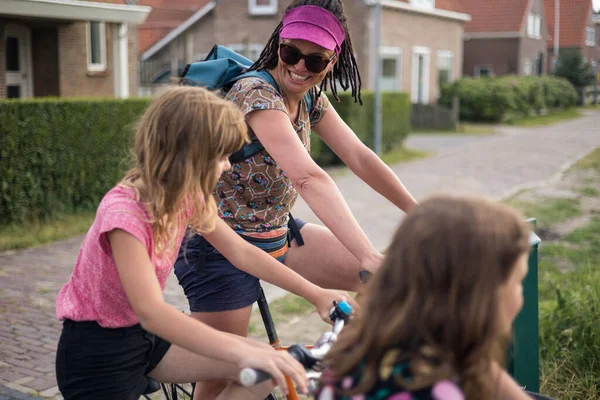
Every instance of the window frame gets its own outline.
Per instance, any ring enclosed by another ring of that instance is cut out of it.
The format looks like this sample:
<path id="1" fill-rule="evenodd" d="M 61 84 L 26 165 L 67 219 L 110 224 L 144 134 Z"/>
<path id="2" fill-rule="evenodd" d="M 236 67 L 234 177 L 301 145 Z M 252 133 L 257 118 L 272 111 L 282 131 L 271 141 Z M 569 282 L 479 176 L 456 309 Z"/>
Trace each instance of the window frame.
<path id="1" fill-rule="evenodd" d="M 379 75 L 379 79 L 383 79 L 383 59 L 391 59 L 395 60 L 396 64 L 396 71 L 395 78 L 397 83 L 396 87 L 393 91 L 401 91 L 403 86 L 402 83 L 402 74 L 403 70 L 402 66 L 403 58 L 402 50 L 400 47 L 392 46 L 381 46 L 379 53 L 381 65 L 381 70 Z"/>
<path id="2" fill-rule="evenodd" d="M 104 22 L 90 21 L 86 23 L 86 49 L 87 65 L 88 71 L 95 72 L 99 72 L 106 71 L 107 65 L 107 56 L 106 23 Z M 91 28 L 93 23 L 97 23 L 99 27 L 99 37 L 100 53 L 101 63 L 94 63 L 92 59 L 92 37 Z"/>
<path id="3" fill-rule="evenodd" d="M 257 4 L 257 0 L 248 0 L 248 11 L 250 15 L 258 16 L 269 15 L 276 15 L 278 10 L 278 0 L 269 0 L 269 5 L 261 5 Z"/>
<path id="4" fill-rule="evenodd" d="M 489 75 L 488 73 L 487 77 L 493 77 L 494 75 L 493 69 L 492 65 L 488 64 L 483 64 L 479 65 L 476 65 L 475 67 L 474 76 L 477 78 L 481 78 L 481 71 L 482 69 L 486 69 L 489 70 Z"/>
<path id="5" fill-rule="evenodd" d="M 585 41 L 585 45 L 589 47 L 595 47 L 596 43 L 596 29 L 593 27 L 587 26 L 586 28 Z"/>
<path id="6" fill-rule="evenodd" d="M 437 61 L 436 66 L 438 74 L 438 89 L 441 88 L 439 77 L 440 67 L 440 63 L 443 58 L 450 58 L 450 68 L 449 79 L 448 83 L 455 81 L 455 70 L 454 66 L 455 56 L 453 52 L 449 50 L 437 50 Z"/>

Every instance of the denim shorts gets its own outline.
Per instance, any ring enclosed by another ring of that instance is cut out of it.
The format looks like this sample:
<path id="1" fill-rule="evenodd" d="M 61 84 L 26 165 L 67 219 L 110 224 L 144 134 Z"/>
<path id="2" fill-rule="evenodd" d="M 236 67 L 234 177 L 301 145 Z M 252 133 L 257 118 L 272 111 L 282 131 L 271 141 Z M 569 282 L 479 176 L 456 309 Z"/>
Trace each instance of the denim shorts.
<path id="1" fill-rule="evenodd" d="M 182 243 L 174 268 L 175 274 L 188 300 L 191 312 L 215 312 L 241 309 L 251 305 L 258 300 L 260 293 L 260 286 L 259 279 L 235 267 L 202 236 L 194 234 Z M 299 219 L 293 219 L 299 231 L 306 223 Z M 289 235 L 290 240 L 296 239 L 300 246 L 301 240 L 291 231 Z M 284 256 L 277 259 L 283 263 Z"/>
<path id="2" fill-rule="evenodd" d="M 147 387 L 148 383 L 146 376 L 158 365 L 169 349 L 171 344 L 167 341 L 143 329 L 140 324 L 124 328 L 105 328 L 92 321 L 77 322 L 65 319 L 57 348 L 56 365 L 56 376 L 59 389 L 65 400 L 93 399 L 104 400 L 138 400 Z"/>

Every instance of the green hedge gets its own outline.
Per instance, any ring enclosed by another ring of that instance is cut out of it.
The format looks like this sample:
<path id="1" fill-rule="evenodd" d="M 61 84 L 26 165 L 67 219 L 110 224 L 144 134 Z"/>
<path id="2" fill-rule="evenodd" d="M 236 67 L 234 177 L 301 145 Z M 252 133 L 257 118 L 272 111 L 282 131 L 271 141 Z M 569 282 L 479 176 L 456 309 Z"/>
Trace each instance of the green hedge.
<path id="1" fill-rule="evenodd" d="M 26 220 L 49 217 L 81 210 L 94 210 L 98 202 L 108 189 L 118 181 L 127 166 L 124 162 L 130 146 L 131 130 L 128 126 L 138 118 L 148 104 L 148 100 L 68 100 L 49 99 L 26 101 L 0 101 L 0 222 L 22 222 Z"/>
<path id="2" fill-rule="evenodd" d="M 549 112 L 575 106 L 578 100 L 577 93 L 569 82 L 565 79 L 552 76 L 532 77 L 507 76 L 503 77 L 474 79 L 470 78 L 463 78 L 443 87 L 441 91 L 440 104 L 450 107 L 454 96 L 458 97 L 460 101 L 460 119 L 466 121 L 499 122 L 516 117 L 540 115 Z"/>
<path id="3" fill-rule="evenodd" d="M 132 125 L 148 105 L 149 99 L 89 99 L 83 100 L 44 99 L 24 101 L 0 101 L 0 223 L 20 223 L 28 220 L 43 219 L 77 211 L 93 211 L 104 194 L 117 182 L 128 167 L 127 158 L 132 136 Z M 383 98 L 384 123 L 383 128 L 383 148 L 388 149 L 401 142 L 409 132 L 410 116 L 410 103 L 406 94 L 385 94 Z M 365 143 L 372 145 L 372 130 L 373 96 L 369 92 L 363 95 L 365 106 L 354 104 L 349 96 L 342 95 L 342 102 L 335 104 L 336 109 Z M 316 135 L 312 135 L 312 155 L 322 164 L 335 162 L 335 157 Z"/>
<path id="4" fill-rule="evenodd" d="M 382 94 L 382 152 L 387 152 L 397 145 L 401 144 L 411 131 L 411 103 L 407 93 L 399 92 L 388 92 Z M 374 93 L 365 90 L 362 94 L 363 106 L 355 102 L 348 92 L 338 94 L 341 101 L 337 103 L 331 94 L 327 95 L 340 116 L 353 130 L 364 144 L 374 149 Z M 317 135 L 313 133 L 311 144 L 311 156 L 322 165 L 339 163 L 340 161 L 337 157 L 320 139 Z"/>

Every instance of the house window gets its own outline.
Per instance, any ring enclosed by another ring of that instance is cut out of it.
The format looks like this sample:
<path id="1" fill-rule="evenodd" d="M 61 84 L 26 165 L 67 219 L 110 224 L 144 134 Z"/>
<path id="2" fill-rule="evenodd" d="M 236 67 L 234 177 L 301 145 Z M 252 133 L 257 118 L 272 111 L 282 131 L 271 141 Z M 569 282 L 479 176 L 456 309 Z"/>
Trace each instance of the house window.
<path id="1" fill-rule="evenodd" d="M 536 39 L 541 39 L 541 16 L 533 13 L 529 13 L 528 18 L 527 29 L 527 33 L 528 37 Z"/>
<path id="2" fill-rule="evenodd" d="M 444 85 L 454 80 L 453 71 L 453 61 L 454 59 L 452 51 L 438 51 L 438 87 L 440 88 Z"/>
<path id="3" fill-rule="evenodd" d="M 435 0 L 410 0 L 410 4 L 411 4 L 417 7 L 431 9 L 435 8 Z"/>
<path id="4" fill-rule="evenodd" d="M 482 65 L 480 66 L 476 66 L 475 69 L 475 77 L 480 78 L 493 76 L 493 71 L 491 66 L 487 65 Z"/>
<path id="5" fill-rule="evenodd" d="M 586 30 L 586 38 L 585 43 L 587 46 L 594 47 L 596 43 L 595 36 L 595 28 L 593 27 L 587 27 Z"/>
<path id="6" fill-rule="evenodd" d="M 278 0 L 248 0 L 248 7 L 250 15 L 274 15 L 277 13 L 278 5 Z"/>
<path id="7" fill-rule="evenodd" d="M 104 71 L 106 68 L 106 30 L 105 23 L 101 22 L 89 22 L 87 30 L 87 46 L 88 68 L 89 71 Z"/>
<path id="8" fill-rule="evenodd" d="M 530 60 L 526 59 L 524 65 L 523 74 L 526 76 L 531 76 L 532 74 L 532 63 Z"/>
<path id="9" fill-rule="evenodd" d="M 258 59 L 264 47 L 264 45 L 258 43 L 244 44 L 237 43 L 233 44 L 229 44 L 225 46 L 230 49 L 244 56 L 250 60 L 254 62 Z"/>
<path id="10" fill-rule="evenodd" d="M 541 54 L 536 54 L 532 59 L 532 75 L 537 76 L 538 76 L 542 75 L 543 69 L 543 58 L 544 60 L 543 54 L 539 53 Z"/>
<path id="11" fill-rule="evenodd" d="M 401 91 L 401 66 L 402 58 L 401 49 L 396 47 L 383 47 L 380 49 L 381 63 L 380 86 L 382 91 Z"/>

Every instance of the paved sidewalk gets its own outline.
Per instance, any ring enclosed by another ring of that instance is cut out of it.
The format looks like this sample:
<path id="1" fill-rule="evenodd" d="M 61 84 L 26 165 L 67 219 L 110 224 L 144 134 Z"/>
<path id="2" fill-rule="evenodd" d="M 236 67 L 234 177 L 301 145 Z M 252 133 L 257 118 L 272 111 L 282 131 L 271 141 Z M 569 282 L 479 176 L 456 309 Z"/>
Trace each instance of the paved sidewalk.
<path id="1" fill-rule="evenodd" d="M 410 138 L 407 145 L 436 151 L 430 158 L 394 166 L 394 170 L 418 200 L 438 192 L 467 193 L 499 198 L 526 186 L 537 184 L 557 176 L 567 165 L 600 145 L 600 112 L 586 111 L 583 118 L 550 127 L 531 129 L 503 129 L 503 133 L 491 136 L 462 137 L 453 141 L 446 136 L 439 138 L 430 135 Z M 54 316 L 54 298 L 70 274 L 83 237 L 79 236 L 43 247 L 0 254 L 0 399 L 34 398 L 29 396 L 19 397 L 14 393 L 27 393 L 47 398 L 59 398 L 54 373 L 54 361 L 57 341 L 61 326 Z M 378 248 L 384 248 L 404 215 L 349 172 L 345 174 L 336 174 L 336 182 L 358 220 Z M 164 298 L 182 310 L 187 310 L 187 301 L 172 274 Z M 311 222 L 319 221 L 300 198 L 294 210 L 295 215 Z M 265 284 L 268 298 L 272 300 L 285 292 Z"/>

